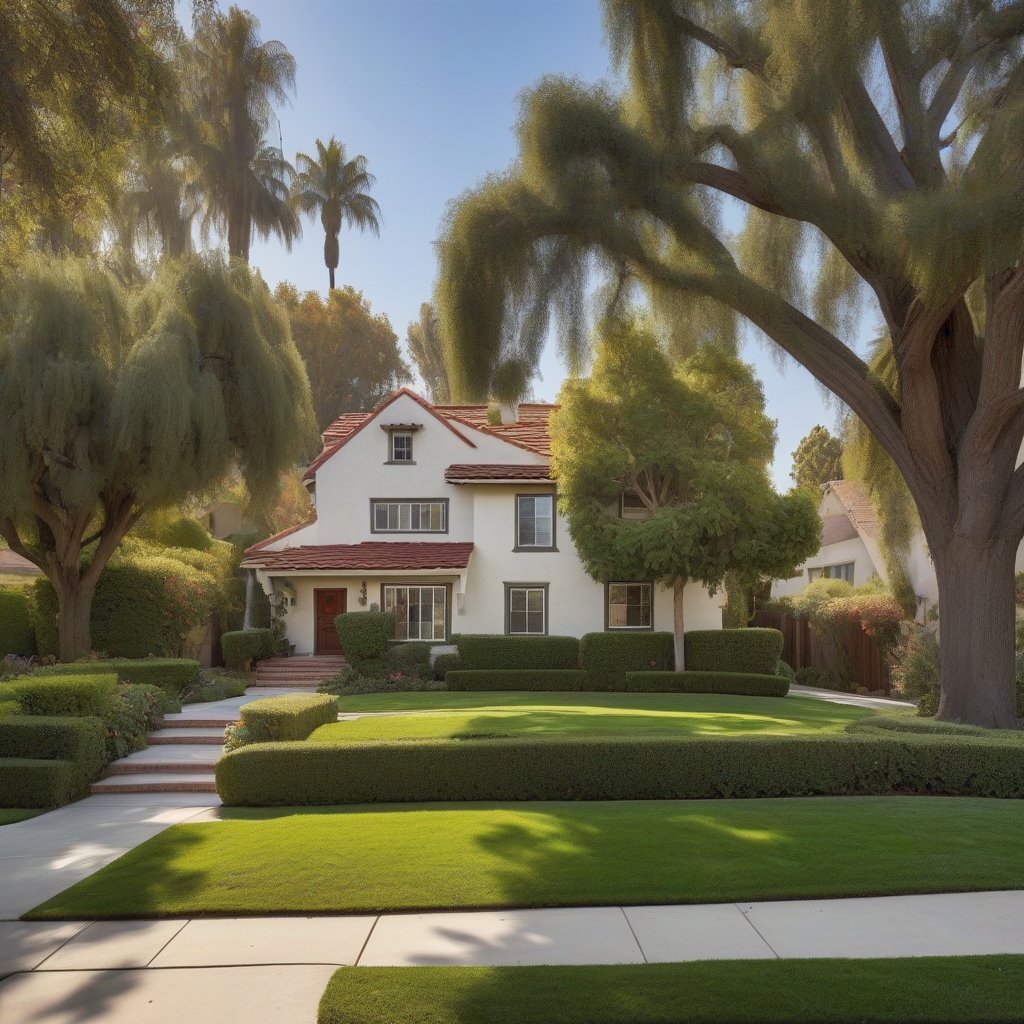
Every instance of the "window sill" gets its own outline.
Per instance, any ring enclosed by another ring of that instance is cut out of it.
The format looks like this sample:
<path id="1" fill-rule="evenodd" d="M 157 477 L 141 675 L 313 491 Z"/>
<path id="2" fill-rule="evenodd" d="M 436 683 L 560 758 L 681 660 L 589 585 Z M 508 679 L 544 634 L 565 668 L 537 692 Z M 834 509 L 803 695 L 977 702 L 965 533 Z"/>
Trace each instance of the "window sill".
<path id="1" fill-rule="evenodd" d="M 383 465 L 392 465 L 405 466 L 416 465 L 415 460 L 387 460 Z"/>
<path id="2" fill-rule="evenodd" d="M 371 529 L 371 534 L 378 536 L 401 535 L 435 535 L 446 535 L 450 532 L 447 530 L 408 530 L 404 531 L 398 530 L 385 530 Z"/>
<path id="3" fill-rule="evenodd" d="M 511 550 L 518 553 L 558 553 L 558 547 L 536 547 L 530 546 L 520 547 L 516 546 Z"/>

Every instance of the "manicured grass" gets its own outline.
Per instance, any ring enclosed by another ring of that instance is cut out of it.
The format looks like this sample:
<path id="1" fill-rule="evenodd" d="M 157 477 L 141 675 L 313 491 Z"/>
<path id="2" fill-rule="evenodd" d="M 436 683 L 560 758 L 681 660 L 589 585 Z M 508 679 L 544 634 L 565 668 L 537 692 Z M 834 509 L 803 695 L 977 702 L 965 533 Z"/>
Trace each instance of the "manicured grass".
<path id="1" fill-rule="evenodd" d="M 563 1024 L 685 1024 L 689 1022 L 865 1022 L 898 1021 L 931 1022 L 1024 1021 L 1024 956 L 981 956 L 875 960 L 708 961 L 692 963 L 607 966 L 474 968 L 470 967 L 340 968 L 331 979 L 319 1006 L 318 1024 Z"/>
<path id="2" fill-rule="evenodd" d="M 225 811 L 226 821 L 172 826 L 26 916 L 45 919 L 327 912 L 378 912 L 426 909 L 722 902 L 1024 888 L 1024 801 L 925 797 L 754 799 L 755 800 L 415 805 L 302 811 L 261 809 Z"/>
<path id="3" fill-rule="evenodd" d="M 0 826 L 10 824 L 29 819 L 42 813 L 42 810 L 10 808 L 0 808 Z"/>
<path id="4" fill-rule="evenodd" d="M 408 711 L 417 713 L 365 718 L 323 726 L 314 733 L 310 740 L 347 742 L 376 740 L 547 735 L 630 736 L 773 734 L 783 735 L 840 733 L 867 713 L 866 709 L 835 704 L 808 698 L 741 697 L 706 694 L 544 693 L 507 694 L 479 693 L 464 694 L 444 692 L 377 694 L 340 699 L 341 712 Z"/>

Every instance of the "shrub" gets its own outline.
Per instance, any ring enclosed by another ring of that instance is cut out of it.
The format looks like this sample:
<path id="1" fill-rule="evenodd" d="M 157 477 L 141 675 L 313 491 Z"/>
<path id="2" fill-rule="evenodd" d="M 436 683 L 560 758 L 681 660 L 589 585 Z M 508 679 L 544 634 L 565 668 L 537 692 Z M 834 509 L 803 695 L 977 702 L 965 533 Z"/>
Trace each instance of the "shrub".
<path id="1" fill-rule="evenodd" d="M 346 669 L 334 679 L 323 682 L 317 687 L 317 692 L 340 696 L 347 696 L 377 693 L 443 691 L 449 689 L 444 682 L 415 676 L 401 676 L 397 678 L 365 678 L 350 670 Z"/>
<path id="2" fill-rule="evenodd" d="M 201 669 L 194 685 L 183 692 L 180 698 L 181 703 L 207 703 L 244 695 L 246 688 L 246 681 L 227 675 L 220 669 Z"/>
<path id="3" fill-rule="evenodd" d="M 268 659 L 276 655 L 280 651 L 278 642 L 271 629 L 254 629 L 240 631 L 226 632 L 221 635 L 221 646 L 227 668 L 232 671 L 247 672 L 251 671 L 256 662 Z"/>
<path id="4" fill-rule="evenodd" d="M 630 692 L 670 692 L 730 694 L 752 696 L 785 697 L 789 689 L 789 679 L 780 676 L 732 672 L 707 672 L 687 670 L 683 672 L 630 672 L 625 674 L 625 689 Z"/>
<path id="5" fill-rule="evenodd" d="M 144 659 L 117 659 L 54 665 L 37 669 L 33 675 L 44 677 L 116 673 L 118 682 L 160 687 L 169 697 L 176 700 L 183 693 L 196 685 L 200 670 L 198 661 L 186 659 L 170 659 L 148 658 Z"/>
<path id="6" fill-rule="evenodd" d="M 117 682 L 116 673 L 96 674 L 89 674 L 47 677 L 27 676 L 8 685 L 26 715 L 71 716 L 93 716 L 104 718 L 109 710 L 111 698 L 115 690 Z"/>
<path id="7" fill-rule="evenodd" d="M 76 766 L 70 761 L 58 760 L 22 759 L 0 757 L 0 806 L 11 808 L 49 808 L 61 806 L 81 795 L 75 790 Z"/>
<path id="8" fill-rule="evenodd" d="M 395 639 L 395 617 L 393 613 L 369 611 L 343 613 L 335 618 L 335 627 L 346 658 L 354 666 L 360 663 L 384 658 L 388 648 L 388 641 Z"/>
<path id="9" fill-rule="evenodd" d="M 746 628 L 731 630 L 706 630 L 692 631 L 685 634 L 685 666 L 687 670 L 706 672 L 736 672 L 772 675 L 782 652 L 784 636 L 776 629 Z"/>
<path id="10" fill-rule="evenodd" d="M 674 667 L 674 639 L 672 633 L 658 632 L 617 633 L 613 632 L 596 632 L 585 634 L 580 641 L 580 662 L 582 667 L 590 676 L 592 688 L 596 690 L 625 690 L 625 673 L 633 671 L 671 671 Z"/>
<path id="11" fill-rule="evenodd" d="M 19 789 L 8 791 L 7 782 L 20 787 L 16 777 L 18 772 L 8 766 L 0 777 L 0 806 L 56 806 L 85 794 L 89 786 L 101 773 L 105 763 L 103 722 L 96 717 L 55 717 L 10 715 L 0 718 L 0 758 L 71 765 L 69 769 L 31 770 L 35 779 L 49 779 L 51 785 L 57 778 L 64 778 L 64 789 L 59 793 L 50 792 L 48 801 L 40 803 L 8 802 Z"/>
<path id="12" fill-rule="evenodd" d="M 259 743 L 273 741 L 304 740 L 321 725 L 338 720 L 338 698 L 324 694 L 295 694 L 286 696 L 260 699 L 242 706 L 240 710 L 241 722 L 248 732 L 251 742 Z"/>
<path id="13" fill-rule="evenodd" d="M 938 708 L 940 693 L 940 654 L 937 622 L 927 626 L 907 622 L 903 626 L 901 639 L 894 653 L 891 680 L 893 686 L 904 699 L 918 703 L 919 714 L 926 716 L 934 715 Z"/>
<path id="14" fill-rule="evenodd" d="M 35 637 L 30 623 L 28 595 L 24 591 L 4 590 L 0 589 L 0 657 L 11 655 L 29 656 L 36 653 Z"/>
<path id="15" fill-rule="evenodd" d="M 795 672 L 788 662 L 780 659 L 777 664 L 774 674 L 787 679 L 791 682 L 795 681 Z"/>
<path id="16" fill-rule="evenodd" d="M 577 669 L 499 669 L 471 670 L 448 670 L 445 679 L 448 689 L 454 691 L 584 691 L 590 689 L 590 679 L 585 671 Z"/>
<path id="17" fill-rule="evenodd" d="M 445 681 L 448 671 L 457 670 L 462 667 L 461 659 L 457 653 L 448 653 L 439 655 L 434 659 L 433 670 L 434 678 L 440 681 Z"/>
<path id="18" fill-rule="evenodd" d="M 851 689 L 856 685 L 850 653 L 850 641 L 853 635 L 863 632 L 872 637 L 886 661 L 891 663 L 901 638 L 901 626 L 905 618 L 904 610 L 898 601 L 889 594 L 856 592 L 846 596 L 832 599 L 817 606 L 809 618 L 819 638 L 835 652 L 840 680 L 844 688 Z"/>
<path id="19" fill-rule="evenodd" d="M 413 676 L 431 676 L 430 653 L 432 644 L 424 641 L 413 641 L 394 644 L 389 647 L 385 656 L 385 661 L 391 671 Z"/>
<path id="20" fill-rule="evenodd" d="M 23 657 L 15 655 L 6 655 L 0 661 L 0 681 L 9 681 L 32 672 L 36 667 L 35 657 Z"/>
<path id="21" fill-rule="evenodd" d="M 453 642 L 457 644 L 462 670 L 496 669 L 578 669 L 580 644 L 578 638 L 561 636 L 514 636 L 481 634 L 477 635 L 465 634 L 452 637 Z"/>
<path id="22" fill-rule="evenodd" d="M 824 668 L 816 666 L 807 666 L 795 671 L 795 682 L 800 685 L 817 688 L 832 689 L 839 689 L 831 672 Z"/>
<path id="23" fill-rule="evenodd" d="M 111 698 L 110 706 L 104 721 L 104 734 L 107 761 L 116 760 L 147 746 L 147 733 L 162 726 L 164 714 L 172 709 L 170 699 L 160 687 L 149 685 L 121 685 Z"/>
<path id="24" fill-rule="evenodd" d="M 581 738 L 394 741 L 345 745 L 310 742 L 254 745 L 226 754 L 216 766 L 217 791 L 226 805 L 259 806 L 331 805 L 392 802 L 464 801 L 688 799 L 915 793 L 1024 798 L 1024 761 L 1018 744 L 976 738 L 922 735 L 877 736 L 861 735 L 603 739 Z"/>

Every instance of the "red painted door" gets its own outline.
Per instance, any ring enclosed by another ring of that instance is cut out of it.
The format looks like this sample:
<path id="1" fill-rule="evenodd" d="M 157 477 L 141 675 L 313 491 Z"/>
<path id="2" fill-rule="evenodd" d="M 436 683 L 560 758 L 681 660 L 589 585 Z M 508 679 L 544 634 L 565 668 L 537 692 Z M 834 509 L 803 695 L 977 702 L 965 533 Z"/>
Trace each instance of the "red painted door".
<path id="1" fill-rule="evenodd" d="M 343 589 L 315 590 L 316 604 L 316 635 L 315 654 L 320 655 L 335 655 L 343 653 L 341 645 L 334 624 L 335 617 L 347 611 L 347 590 Z"/>

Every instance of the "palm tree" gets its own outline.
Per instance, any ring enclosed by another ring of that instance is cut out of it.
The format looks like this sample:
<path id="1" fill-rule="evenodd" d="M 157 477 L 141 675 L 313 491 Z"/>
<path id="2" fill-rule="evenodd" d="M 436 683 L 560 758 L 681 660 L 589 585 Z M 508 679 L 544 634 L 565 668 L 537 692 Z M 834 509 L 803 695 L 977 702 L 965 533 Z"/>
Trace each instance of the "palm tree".
<path id="1" fill-rule="evenodd" d="M 329 272 L 329 289 L 335 288 L 335 271 L 339 262 L 339 234 L 343 221 L 362 230 L 368 229 L 380 237 L 380 210 L 376 201 L 367 194 L 376 179 L 366 170 L 366 157 L 359 155 L 347 162 L 345 147 L 332 136 L 326 147 L 320 140 L 316 139 L 317 159 L 300 152 L 296 157 L 297 173 L 292 184 L 292 198 L 297 210 L 312 216 L 318 212 L 325 232 L 324 259 Z"/>
<path id="2" fill-rule="evenodd" d="M 229 257 L 248 262 L 253 232 L 264 239 L 275 233 L 289 249 L 301 232 L 301 224 L 289 201 L 288 183 L 294 171 L 277 147 L 268 144 L 265 137 L 275 116 L 273 102 L 285 102 L 295 83 L 295 60 L 284 45 L 277 41 L 260 42 L 258 19 L 233 5 L 225 15 L 213 9 L 199 17 L 191 49 L 191 93 L 194 110 L 189 150 L 198 167 L 203 192 L 204 206 L 201 229 L 205 238 L 214 226 L 227 235 Z"/>

